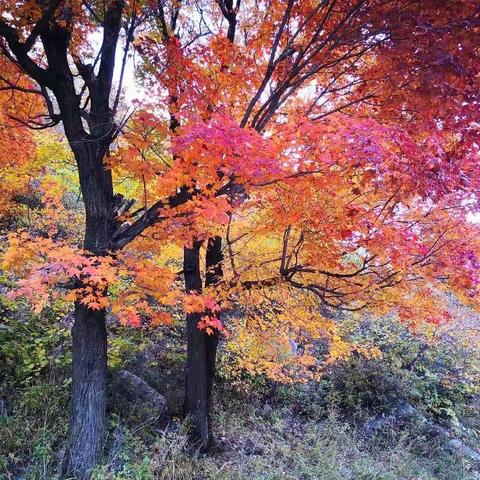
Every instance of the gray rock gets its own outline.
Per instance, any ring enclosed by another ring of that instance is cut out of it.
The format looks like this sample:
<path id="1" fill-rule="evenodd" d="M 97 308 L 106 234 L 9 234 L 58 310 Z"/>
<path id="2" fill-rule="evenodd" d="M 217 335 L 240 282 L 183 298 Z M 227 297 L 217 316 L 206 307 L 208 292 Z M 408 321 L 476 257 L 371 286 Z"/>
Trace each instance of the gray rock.
<path id="1" fill-rule="evenodd" d="M 122 399 L 132 402 L 139 402 L 155 408 L 157 416 L 163 416 L 166 411 L 166 401 L 164 396 L 162 395 L 141 378 L 127 370 L 121 370 L 116 375 L 114 379 L 113 386 L 115 393 L 121 395 Z"/>
<path id="2" fill-rule="evenodd" d="M 472 448 L 468 446 L 460 440 L 455 438 L 449 440 L 446 444 L 446 448 L 452 452 L 469 459 L 476 463 L 480 464 L 480 453 Z"/>
<path id="3" fill-rule="evenodd" d="M 365 422 L 363 429 L 364 434 L 368 437 L 372 436 L 381 430 L 387 428 L 397 429 L 412 421 L 413 419 L 419 415 L 417 410 L 411 405 L 407 403 L 402 403 L 388 414 L 379 415 L 372 417 Z"/>
<path id="4" fill-rule="evenodd" d="M 364 424 L 363 429 L 364 434 L 369 438 L 381 430 L 386 428 L 397 429 L 403 425 L 417 419 L 424 431 L 430 435 L 435 437 L 442 441 L 445 447 L 449 451 L 474 462 L 480 464 L 480 452 L 472 448 L 459 439 L 453 437 L 450 431 L 429 419 L 408 403 L 404 403 L 393 410 L 387 415 L 376 416 L 371 418 Z"/>
<path id="5" fill-rule="evenodd" d="M 410 420 L 414 418 L 418 413 L 417 409 L 414 408 L 411 404 L 407 403 L 404 403 L 395 409 L 395 413 L 398 418 L 402 420 Z"/>

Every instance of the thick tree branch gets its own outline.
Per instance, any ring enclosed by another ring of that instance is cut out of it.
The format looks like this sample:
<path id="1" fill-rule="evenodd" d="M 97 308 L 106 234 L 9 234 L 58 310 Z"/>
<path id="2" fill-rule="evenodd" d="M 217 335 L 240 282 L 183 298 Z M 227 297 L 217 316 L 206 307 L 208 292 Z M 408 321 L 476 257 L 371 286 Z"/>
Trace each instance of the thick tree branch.
<path id="1" fill-rule="evenodd" d="M 5 40 L 8 47 L 15 58 L 16 62 L 20 68 L 39 84 L 50 88 L 54 83 L 53 75 L 48 71 L 36 64 L 28 55 L 28 50 L 23 43 L 20 42 L 18 32 L 1 19 L 0 22 L 0 36 Z M 6 55 L 10 57 L 10 53 L 7 49 L 5 44 L 1 48 Z"/>

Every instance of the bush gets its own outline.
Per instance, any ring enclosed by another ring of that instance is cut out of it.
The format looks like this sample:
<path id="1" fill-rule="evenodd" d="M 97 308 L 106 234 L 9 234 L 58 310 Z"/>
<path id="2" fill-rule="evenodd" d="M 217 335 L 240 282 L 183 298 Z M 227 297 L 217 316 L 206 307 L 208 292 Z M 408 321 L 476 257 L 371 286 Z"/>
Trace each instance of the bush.
<path id="1" fill-rule="evenodd" d="M 3 378 L 5 383 L 4 388 L 8 383 L 9 389 L 16 385 L 29 383 L 38 377 L 47 370 L 55 366 L 61 368 L 68 366 L 71 362 L 70 347 L 70 334 L 68 326 L 59 321 L 66 315 L 61 305 L 47 310 L 40 315 L 31 315 L 26 306 L 12 304 L 4 297 L 0 297 L 0 368 L 5 374 Z"/>
<path id="2" fill-rule="evenodd" d="M 67 431 L 68 421 L 68 389 L 63 381 L 41 379 L 31 381 L 28 385 L 18 389 L 7 400 L 9 407 L 3 416 L 0 416 L 0 478 L 21 478 L 20 474 L 29 480 L 45 480 L 54 478 L 58 468 L 59 455 L 63 448 Z"/>
<path id="3" fill-rule="evenodd" d="M 359 356 L 354 356 L 333 366 L 322 381 L 326 405 L 330 408 L 346 414 L 357 416 L 369 416 L 388 412 L 409 396 L 410 383 L 408 377 L 404 372 L 389 365 L 380 359 L 369 359 Z"/>
<path id="4" fill-rule="evenodd" d="M 339 406 L 355 410 L 355 405 L 371 406 L 376 411 L 388 410 L 392 404 L 399 400 L 411 403 L 440 419 L 457 422 L 459 418 L 472 413 L 472 405 L 476 405 L 480 390 L 478 365 L 480 364 L 480 349 L 464 340 L 468 337 L 468 331 L 452 335 L 448 329 L 435 331 L 428 324 L 414 334 L 394 317 L 371 318 L 367 317 L 359 320 L 352 319 L 343 325 L 343 333 L 348 339 L 366 347 L 378 346 L 382 353 L 382 358 L 375 360 L 351 358 L 334 367 L 326 378 L 331 385 L 329 390 L 335 392 L 340 396 Z"/>
<path id="5" fill-rule="evenodd" d="M 121 445 L 117 444 L 111 451 L 109 462 L 98 469 L 95 475 L 96 480 L 275 480 L 475 480 L 474 474 L 469 472 L 470 466 L 431 444 L 427 453 L 420 456 L 418 443 L 423 439 L 413 440 L 407 433 L 386 443 L 365 440 L 355 428 L 332 415 L 319 422 L 304 421 L 294 416 L 289 408 L 268 409 L 230 398 L 227 394 L 217 406 L 215 420 L 217 438 L 220 442 L 220 449 L 212 456 L 196 456 L 187 450 L 185 430 L 181 429 L 160 434 L 153 443 L 144 442 L 142 434 L 133 435 L 131 430 L 123 430 Z"/>

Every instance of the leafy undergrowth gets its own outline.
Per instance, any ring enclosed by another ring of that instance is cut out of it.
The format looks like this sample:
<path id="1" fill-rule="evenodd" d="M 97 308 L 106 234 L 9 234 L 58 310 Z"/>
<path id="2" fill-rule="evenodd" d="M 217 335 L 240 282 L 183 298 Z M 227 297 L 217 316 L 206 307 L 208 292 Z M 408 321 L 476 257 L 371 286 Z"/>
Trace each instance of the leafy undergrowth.
<path id="1" fill-rule="evenodd" d="M 477 447 L 480 421 L 478 396 L 468 377 L 464 380 L 460 377 L 449 387 L 443 370 L 451 376 L 450 360 L 460 353 L 439 346 L 418 357 L 416 340 L 408 336 L 401 342 L 391 333 L 385 336 L 388 340 L 383 359 L 351 358 L 332 367 L 320 382 L 294 386 L 282 386 L 264 378 L 245 375 L 234 377 L 225 365 L 229 358 L 223 351 L 219 364 L 221 377 L 216 389 L 213 425 L 218 447 L 211 454 L 203 456 L 191 452 L 187 446 L 188 423 L 178 420 L 183 392 L 183 368 L 185 356 L 181 330 L 150 333 L 111 326 L 109 363 L 112 373 L 117 369 L 125 368 L 139 375 L 166 397 L 171 421 L 166 426 L 146 406 L 131 404 L 111 390 L 109 400 L 109 431 L 104 463 L 94 474 L 94 480 L 378 480 L 480 480 L 479 466 L 446 450 L 445 442 L 428 434 L 419 418 L 401 426 L 386 424 L 373 434 L 367 434 L 364 423 L 387 414 L 400 404 L 410 403 L 422 416 L 451 430 L 473 447 Z M 0 332 L 0 357 L 8 373 L 0 381 L 0 480 L 58 480 L 68 430 L 70 369 L 68 318 L 53 332 L 48 318 L 14 320 L 8 316 Z M 416 368 L 405 368 L 399 360 L 410 366 L 412 357 L 417 360 Z M 412 349 L 412 353 L 397 351 L 400 347 Z M 392 337 L 395 342 L 396 350 L 389 349 Z M 472 369 L 467 364 L 461 372 Z"/>
<path id="2" fill-rule="evenodd" d="M 399 479 L 426 480 L 441 479 L 456 480 L 477 478 L 468 465 L 457 458 L 449 455 L 438 445 L 429 445 L 427 450 L 424 438 L 413 430 L 388 439 L 382 438 L 367 440 L 352 426 L 341 421 L 332 414 L 320 422 L 305 421 L 293 416 L 290 408 L 273 409 L 268 406 L 254 407 L 248 403 L 237 401 L 234 408 L 231 397 L 224 405 L 229 405 L 229 409 L 220 406 L 216 419 L 216 431 L 219 444 L 217 453 L 208 456 L 194 457 L 186 449 L 186 436 L 184 431 L 166 432 L 147 448 L 139 438 L 124 431 L 124 445 L 118 445 L 114 457 L 126 460 L 121 465 L 113 459 L 96 473 L 96 480 L 117 479 L 129 479 L 202 480 L 206 479 L 245 480 L 306 480 L 310 479 L 341 480 L 394 480 Z"/>
<path id="3" fill-rule="evenodd" d="M 135 416 L 134 411 L 127 419 L 112 413 L 106 463 L 95 472 L 94 480 L 202 480 L 213 479 L 236 480 L 307 480 L 312 479 L 337 480 L 468 480 L 480 478 L 471 464 L 448 453 L 441 446 L 424 437 L 414 425 L 400 434 L 389 432 L 368 440 L 355 425 L 339 419 L 331 411 L 316 418 L 295 413 L 292 400 L 264 399 L 219 387 L 217 394 L 215 422 L 215 430 L 218 444 L 215 452 L 207 456 L 194 455 L 186 446 L 188 425 L 174 422 L 164 429 Z M 0 478 L 34 480 L 57 479 L 66 432 L 68 391 L 66 386 L 51 379 L 25 388 L 17 395 L 7 413 L 0 418 Z"/>

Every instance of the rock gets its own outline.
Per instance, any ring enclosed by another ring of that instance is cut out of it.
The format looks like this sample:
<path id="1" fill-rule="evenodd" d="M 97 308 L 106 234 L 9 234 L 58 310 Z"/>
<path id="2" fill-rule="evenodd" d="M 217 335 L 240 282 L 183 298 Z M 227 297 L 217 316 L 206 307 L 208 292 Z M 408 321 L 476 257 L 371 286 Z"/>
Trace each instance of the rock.
<path id="1" fill-rule="evenodd" d="M 417 409 L 414 408 L 411 404 L 407 403 L 403 403 L 395 409 L 395 413 L 398 418 L 402 420 L 410 420 L 414 418 L 418 413 Z"/>
<path id="2" fill-rule="evenodd" d="M 166 399 L 168 415 L 173 416 L 181 416 L 184 397 L 185 371 L 185 355 L 177 350 L 172 346 L 173 340 L 169 344 L 169 338 L 165 335 L 163 339 L 136 354 L 134 358 L 130 358 L 125 367 L 125 369 L 139 376 L 143 379 Z"/>
<path id="3" fill-rule="evenodd" d="M 130 402 L 142 403 L 154 408 L 159 418 L 166 413 L 166 401 L 163 395 L 162 395 L 141 378 L 127 370 L 120 370 L 115 376 L 113 386 L 115 393 Z"/>
<path id="4" fill-rule="evenodd" d="M 445 449 L 462 457 L 467 458 L 476 463 L 480 464 L 480 452 L 470 447 L 458 438 L 453 438 L 450 431 L 434 422 L 423 415 L 410 404 L 404 403 L 391 411 L 389 415 L 376 416 L 369 419 L 363 426 L 363 432 L 369 438 L 384 428 L 397 429 L 412 421 L 416 418 L 423 429 L 425 433 L 437 438 L 444 444 Z"/>
<path id="5" fill-rule="evenodd" d="M 386 428 L 393 428 L 393 423 L 394 417 L 391 415 L 378 415 L 368 419 L 364 424 L 362 429 L 365 436 L 369 437 L 373 436 L 380 431 Z"/>
<path id="6" fill-rule="evenodd" d="M 267 417 L 271 414 L 273 409 L 271 405 L 269 403 L 265 403 L 263 406 L 261 411 L 263 416 Z"/>
<path id="7" fill-rule="evenodd" d="M 446 444 L 446 448 L 452 452 L 469 459 L 476 463 L 480 464 L 480 453 L 472 448 L 468 446 L 459 439 L 450 439 Z"/>
<path id="8" fill-rule="evenodd" d="M 419 415 L 417 410 L 411 405 L 407 403 L 402 403 L 391 411 L 389 414 L 385 414 L 372 417 L 365 422 L 363 429 L 364 434 L 369 437 L 372 436 L 381 430 L 386 428 L 397 429 L 412 421 L 415 417 Z"/>
<path id="9" fill-rule="evenodd" d="M 59 321 L 60 325 L 64 326 L 65 327 L 72 327 L 74 322 L 74 312 L 72 311 L 68 311 Z"/>

